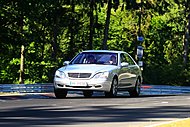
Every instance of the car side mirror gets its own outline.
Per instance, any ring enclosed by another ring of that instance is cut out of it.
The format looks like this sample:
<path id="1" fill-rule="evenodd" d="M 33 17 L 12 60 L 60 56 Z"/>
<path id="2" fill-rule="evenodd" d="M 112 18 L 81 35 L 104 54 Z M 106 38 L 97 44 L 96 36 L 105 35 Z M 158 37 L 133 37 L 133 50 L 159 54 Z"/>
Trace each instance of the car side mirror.
<path id="1" fill-rule="evenodd" d="M 70 61 L 64 61 L 63 65 L 65 65 L 65 66 L 69 64 Z"/>
<path id="2" fill-rule="evenodd" d="M 128 67 L 129 65 L 130 64 L 126 62 L 122 62 L 121 65 L 123 67 Z"/>

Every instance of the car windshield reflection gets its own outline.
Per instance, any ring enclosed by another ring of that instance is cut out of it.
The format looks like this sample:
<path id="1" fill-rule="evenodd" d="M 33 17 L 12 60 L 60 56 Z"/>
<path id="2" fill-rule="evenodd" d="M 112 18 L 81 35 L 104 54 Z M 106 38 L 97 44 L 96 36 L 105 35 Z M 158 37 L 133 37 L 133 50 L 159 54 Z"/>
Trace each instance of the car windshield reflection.
<path id="1" fill-rule="evenodd" d="M 96 64 L 111 65 L 117 65 L 118 61 L 117 57 L 118 59 L 117 53 L 100 53 L 88 52 L 84 52 L 79 54 L 69 63 L 72 64 Z"/>

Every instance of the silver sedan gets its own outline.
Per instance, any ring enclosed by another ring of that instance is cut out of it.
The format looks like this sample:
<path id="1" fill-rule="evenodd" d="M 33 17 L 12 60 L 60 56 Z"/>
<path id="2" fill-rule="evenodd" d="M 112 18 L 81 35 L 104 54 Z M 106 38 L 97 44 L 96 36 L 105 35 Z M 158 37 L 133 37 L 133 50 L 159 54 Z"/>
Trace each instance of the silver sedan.
<path id="1" fill-rule="evenodd" d="M 142 74 L 140 68 L 136 63 L 132 57 L 128 53 L 121 51 L 99 50 L 88 50 L 81 52 L 77 55 L 70 61 L 65 61 L 64 66 L 60 68 L 55 72 L 54 83 L 54 91 L 56 98 L 66 98 L 68 90 L 78 90 L 83 91 L 83 95 L 86 97 L 90 97 L 93 95 L 93 91 L 103 91 L 106 97 L 112 97 L 117 96 L 117 92 L 120 90 L 125 90 L 129 92 L 130 96 L 139 96 L 140 92 L 140 88 L 142 81 Z"/>

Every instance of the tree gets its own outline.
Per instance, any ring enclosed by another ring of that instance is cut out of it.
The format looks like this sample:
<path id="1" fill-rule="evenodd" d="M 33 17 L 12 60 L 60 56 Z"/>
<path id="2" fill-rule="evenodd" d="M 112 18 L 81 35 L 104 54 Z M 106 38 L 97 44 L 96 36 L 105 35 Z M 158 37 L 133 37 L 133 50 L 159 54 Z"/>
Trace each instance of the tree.
<path id="1" fill-rule="evenodd" d="M 189 48 L 190 40 L 190 11 L 189 13 L 190 9 L 190 2 L 187 0 L 185 0 L 184 3 L 185 3 L 184 8 L 184 14 L 185 18 L 184 25 L 185 25 L 184 30 L 185 31 L 184 38 L 184 42 L 183 47 L 184 51 L 183 58 L 185 66 L 187 65 L 188 61 Z"/>
<path id="2" fill-rule="evenodd" d="M 55 70 L 62 66 L 63 60 L 69 60 L 80 51 L 88 49 L 101 49 L 122 50 L 127 52 L 134 57 L 136 53 L 135 47 L 137 46 L 137 36 L 141 34 L 144 38 L 142 45 L 144 48 L 144 55 L 143 60 L 145 64 L 143 74 L 145 83 L 160 84 L 184 84 L 188 85 L 190 81 L 190 75 L 189 71 L 190 67 L 189 56 L 189 14 L 190 0 L 162 0 L 158 1 L 146 0 L 89 0 L 46 0 L 48 1 L 40 0 L 21 0 L 9 1 L 1 0 L 0 16 L 1 20 L 0 25 L 0 46 L 1 50 L 0 55 L 1 62 L 0 71 L 0 83 L 19 83 L 19 76 L 20 72 L 24 72 L 24 78 L 25 83 L 45 82 L 52 82 Z M 23 44 L 25 49 L 24 54 L 25 65 L 23 71 L 19 71 L 20 63 L 20 49 Z"/>
<path id="3" fill-rule="evenodd" d="M 103 49 L 107 49 L 107 45 L 108 35 L 110 20 L 111 11 L 112 5 L 112 0 L 108 0 L 107 14 L 106 21 L 105 22 L 104 35 L 103 44 L 102 42 L 103 46 Z"/>

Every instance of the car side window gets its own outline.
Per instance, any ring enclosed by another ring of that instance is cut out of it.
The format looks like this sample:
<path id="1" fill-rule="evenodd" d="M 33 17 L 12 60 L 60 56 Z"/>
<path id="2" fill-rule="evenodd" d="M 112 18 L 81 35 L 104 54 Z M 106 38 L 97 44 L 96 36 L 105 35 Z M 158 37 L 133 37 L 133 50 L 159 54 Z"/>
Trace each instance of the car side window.
<path id="1" fill-rule="evenodd" d="M 128 61 L 126 60 L 124 54 L 122 54 L 121 53 L 120 58 L 121 63 L 126 62 Z"/>
<path id="2" fill-rule="evenodd" d="M 135 64 L 131 58 L 128 54 L 121 54 L 121 63 L 124 62 L 130 63 L 128 64 L 130 65 L 135 65 Z"/>

